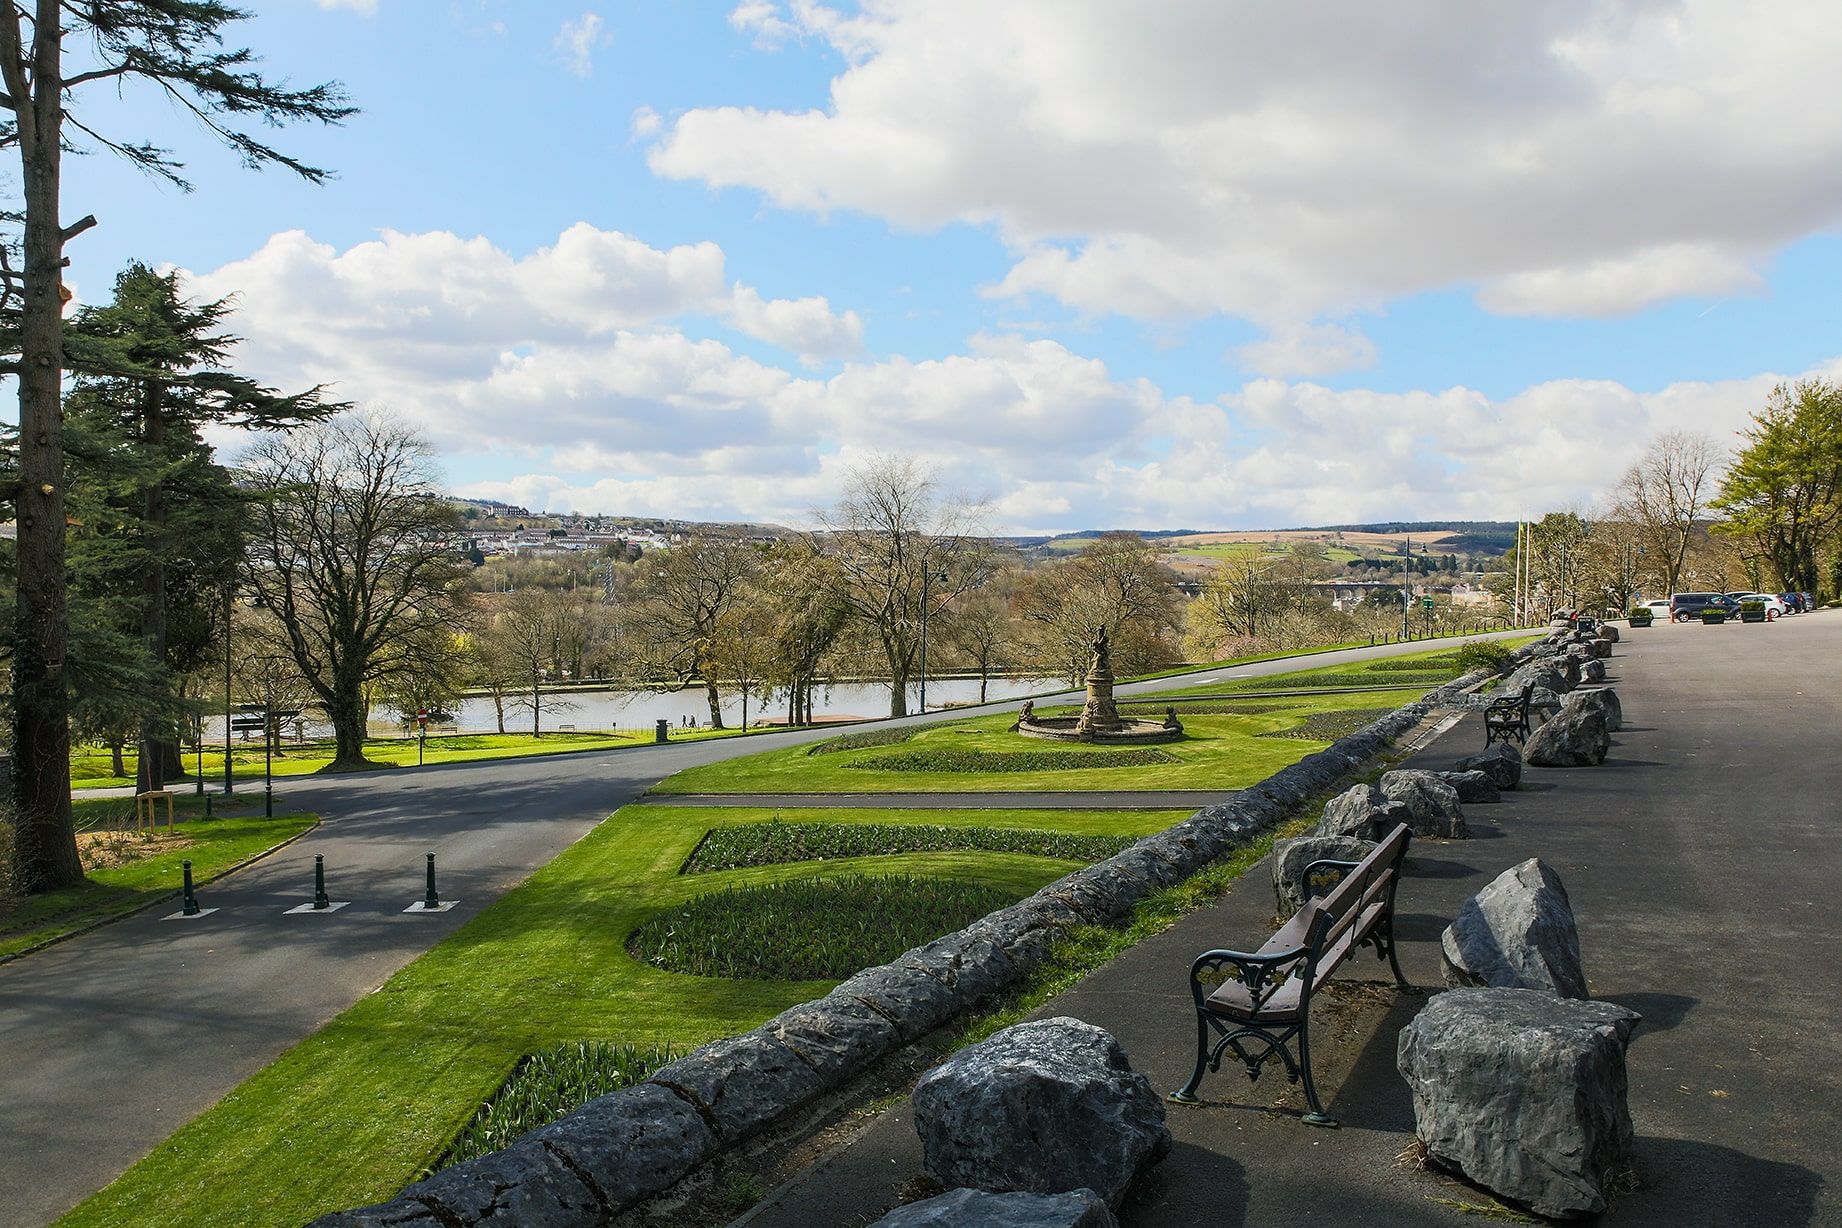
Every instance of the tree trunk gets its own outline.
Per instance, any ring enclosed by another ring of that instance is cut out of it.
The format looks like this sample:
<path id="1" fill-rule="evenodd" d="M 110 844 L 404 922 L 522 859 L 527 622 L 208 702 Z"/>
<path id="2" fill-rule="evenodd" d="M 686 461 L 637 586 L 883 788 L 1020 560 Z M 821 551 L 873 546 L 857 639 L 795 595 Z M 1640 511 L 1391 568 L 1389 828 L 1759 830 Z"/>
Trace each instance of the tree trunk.
<path id="1" fill-rule="evenodd" d="M 25 280 L 20 332 L 17 534 L 17 594 L 13 685 L 12 794 L 16 813 L 15 870 L 21 890 L 35 894 L 84 882 L 71 817 L 69 705 L 65 669 L 68 635 L 66 590 L 64 461 L 61 408 L 62 323 L 60 290 L 63 237 L 59 218 L 61 114 L 61 23 L 55 6 L 40 5 L 41 23 L 34 33 L 31 97 L 14 98 L 25 204 L 24 250 Z"/>
<path id="2" fill-rule="evenodd" d="M 707 704 L 710 715 L 710 724 L 713 729 L 720 730 L 725 728 L 721 711 L 719 691 L 715 683 L 706 681 L 705 686 Z"/>
<path id="3" fill-rule="evenodd" d="M 541 682 L 538 676 L 534 676 L 532 682 L 532 737 L 536 738 L 541 737 Z"/>
<path id="4" fill-rule="evenodd" d="M 124 743 L 118 740 L 110 743 L 112 767 L 112 775 L 118 778 L 123 778 L 127 775 L 125 766 L 124 753 Z"/>
<path id="5" fill-rule="evenodd" d="M 506 734 L 504 696 L 503 692 L 495 689 L 492 693 L 492 700 L 494 704 L 497 728 L 497 732 L 501 735 Z"/>
<path id="6" fill-rule="evenodd" d="M 335 756 L 327 771 L 351 770 L 371 766 L 364 754 L 366 726 L 362 687 L 354 683 L 341 684 L 336 680 L 327 704 L 328 715 L 334 728 Z"/>

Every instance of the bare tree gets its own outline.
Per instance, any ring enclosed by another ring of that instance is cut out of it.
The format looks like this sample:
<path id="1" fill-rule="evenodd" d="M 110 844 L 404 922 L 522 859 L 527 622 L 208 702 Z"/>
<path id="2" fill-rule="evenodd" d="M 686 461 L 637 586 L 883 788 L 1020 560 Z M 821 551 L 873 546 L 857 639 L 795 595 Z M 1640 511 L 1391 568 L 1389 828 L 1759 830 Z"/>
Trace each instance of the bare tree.
<path id="1" fill-rule="evenodd" d="M 752 544 L 729 538 L 699 536 L 647 557 L 626 618 L 630 645 L 640 668 L 652 675 L 671 678 L 679 689 L 703 682 L 712 728 L 724 728 L 719 689 L 718 639 L 728 626 L 727 616 L 744 598 L 760 566 L 760 553 Z"/>
<path id="2" fill-rule="evenodd" d="M 1211 571 L 1189 613 L 1190 637 L 1203 653 L 1220 658 L 1230 656 L 1238 649 L 1262 647 L 1269 641 L 1283 616 L 1294 607 L 1294 590 L 1304 586 L 1292 584 L 1276 577 L 1269 562 L 1252 558 L 1228 558 Z"/>
<path id="3" fill-rule="evenodd" d="M 550 678 L 563 679 L 564 639 L 569 630 L 572 601 L 567 592 L 529 587 L 514 594 L 491 620 L 485 635 L 494 657 L 506 666 L 505 675 L 517 677 L 523 687 L 516 702 L 531 712 L 533 736 L 541 736 L 541 717 L 544 705 L 543 689 Z M 553 710 L 561 704 L 551 700 Z"/>
<path id="4" fill-rule="evenodd" d="M 852 617 L 872 633 L 881 650 L 890 688 L 890 716 L 907 715 L 907 688 L 915 670 L 926 621 L 960 595 L 983 583 L 990 566 L 984 542 L 977 534 L 985 510 L 981 502 L 943 495 L 932 472 L 906 456 L 877 456 L 849 474 L 841 503 L 819 516 L 829 551 L 838 562 L 843 600 Z"/>
<path id="5" fill-rule="evenodd" d="M 1179 620 L 1180 598 L 1175 587 L 1176 575 L 1159 560 L 1156 548 L 1135 534 L 1111 532 L 1097 539 L 1073 558 L 1038 569 L 1022 580 L 1017 601 L 1020 616 L 1034 628 L 1043 660 L 1074 682 L 1086 673 L 1096 627 L 1106 626 L 1112 642 L 1114 669 L 1123 674 L 1142 672 L 1167 664 L 1177 656 L 1172 644 Z"/>
<path id="6" fill-rule="evenodd" d="M 0 315 L 12 355 L 0 367 L 18 379 L 19 437 L 16 472 L 0 475 L 0 493 L 17 507 L 17 582 L 12 708 L 12 794 L 17 813 L 16 872 L 26 892 L 76 885 L 84 879 L 71 822 L 69 787 L 70 716 L 69 635 L 65 565 L 65 457 L 60 403 L 66 359 L 62 273 L 65 244 L 97 222 L 89 215 L 67 225 L 62 221 L 62 155 L 85 147 L 105 149 L 183 188 L 180 163 L 158 146 L 100 132 L 95 119 L 78 120 L 78 100 L 91 83 L 118 93 L 137 85 L 176 103 L 251 166 L 278 165 L 317 182 L 326 172 L 289 157 L 234 125 L 250 118 L 274 125 L 297 119 L 333 123 L 352 113 L 335 85 L 294 90 L 263 80 L 249 51 L 224 46 L 223 28 L 248 15 L 215 0 L 10 0 L 0 7 L 0 107 L 9 115 L 0 125 L 0 148 L 18 152 L 22 208 L 4 210 L 4 221 L 20 224 L 20 243 L 0 242 Z M 64 63 L 67 42 L 84 58 L 71 73 Z M 136 110 L 119 106 L 101 114 L 132 115 Z"/>
<path id="7" fill-rule="evenodd" d="M 1664 580 L 1666 593 L 1677 592 L 1696 526 L 1716 492 L 1714 473 L 1726 460 L 1719 444 L 1707 435 L 1669 431 L 1657 437 L 1640 459 L 1626 471 L 1619 486 L 1620 516 L 1633 522 Z"/>
<path id="8" fill-rule="evenodd" d="M 978 674 L 980 679 L 979 703 L 987 702 L 989 677 L 1014 661 L 1019 639 L 1018 621 L 1012 609 L 1017 584 L 1014 572 L 998 572 L 986 585 L 967 594 L 952 607 L 946 620 L 944 638 Z"/>
<path id="9" fill-rule="evenodd" d="M 334 771 L 369 766 L 363 754 L 367 687 L 411 669 L 423 629 L 453 626 L 462 565 L 454 547 L 456 513 L 440 493 L 428 444 L 413 430 L 375 415 L 342 417 L 258 444 L 243 459 L 248 478 L 263 497 L 255 520 L 248 580 L 259 602 L 276 615 L 296 664 L 313 689 L 335 730 Z"/>

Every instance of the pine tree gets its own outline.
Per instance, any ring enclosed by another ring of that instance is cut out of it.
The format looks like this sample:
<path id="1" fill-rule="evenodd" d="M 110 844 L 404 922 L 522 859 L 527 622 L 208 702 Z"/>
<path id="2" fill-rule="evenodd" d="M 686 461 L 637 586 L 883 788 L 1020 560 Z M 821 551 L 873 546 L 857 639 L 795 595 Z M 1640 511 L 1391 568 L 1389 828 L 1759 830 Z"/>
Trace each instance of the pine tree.
<path id="1" fill-rule="evenodd" d="M 19 229 L 18 248 L 0 243 L 0 324 L 11 334 L 0 370 L 17 376 L 20 409 L 15 470 L 0 479 L 0 494 L 15 503 L 17 530 L 12 751 L 12 788 L 16 822 L 15 878 L 28 893 L 80 883 L 83 877 L 71 823 L 69 791 L 71 624 L 67 607 L 65 451 L 60 403 L 66 361 L 62 275 L 64 245 L 97 222 L 91 215 L 66 226 L 62 221 L 61 161 L 66 149 L 101 148 L 183 188 L 182 165 L 170 152 L 146 142 L 108 135 L 80 118 L 83 87 L 142 88 L 178 104 L 252 167 L 278 165 L 315 182 L 327 173 L 284 154 L 237 126 L 246 121 L 275 125 L 295 120 L 335 123 L 353 113 L 335 84 L 295 89 L 269 81 L 256 71 L 252 52 L 224 44 L 225 30 L 248 14 L 214 0 L 7 0 L 0 8 L 0 148 L 18 151 L 22 207 L 6 215 Z M 66 46 L 83 58 L 76 72 L 65 69 Z"/>

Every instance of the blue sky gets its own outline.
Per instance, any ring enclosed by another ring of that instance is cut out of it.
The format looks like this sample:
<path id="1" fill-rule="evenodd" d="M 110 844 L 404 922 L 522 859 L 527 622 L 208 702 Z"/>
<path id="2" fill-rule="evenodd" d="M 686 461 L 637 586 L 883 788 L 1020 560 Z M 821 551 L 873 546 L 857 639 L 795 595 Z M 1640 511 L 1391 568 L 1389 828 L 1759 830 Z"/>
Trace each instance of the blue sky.
<path id="1" fill-rule="evenodd" d="M 991 498 L 993 528 L 1027 532 L 1109 524 L 1257 527 L 1356 519 L 1509 516 L 1601 497 L 1657 431 L 1694 429 L 1728 439 L 1775 379 L 1837 371 L 1841 121 L 1821 95 L 1842 31 L 1818 5 L 1761 29 L 1743 5 L 1696 0 L 1506 12 L 1472 5 L 1174 3 L 1158 10 L 1086 0 L 871 5 L 277 0 L 233 33 L 281 77 L 341 80 L 362 112 L 342 128 L 275 132 L 275 143 L 338 174 L 324 187 L 243 169 L 156 98 L 93 93 L 78 108 L 113 135 L 153 139 L 180 151 L 197 190 L 181 194 L 100 156 L 70 162 L 65 213 L 102 221 L 73 245 L 71 281 L 91 301 L 129 258 L 188 269 L 198 294 L 237 294 L 246 366 L 283 386 L 327 380 L 346 398 L 415 419 L 438 444 L 454 487 L 561 510 L 795 521 L 834 498 L 851 465 L 877 450 L 917 453 L 951 486 Z"/>

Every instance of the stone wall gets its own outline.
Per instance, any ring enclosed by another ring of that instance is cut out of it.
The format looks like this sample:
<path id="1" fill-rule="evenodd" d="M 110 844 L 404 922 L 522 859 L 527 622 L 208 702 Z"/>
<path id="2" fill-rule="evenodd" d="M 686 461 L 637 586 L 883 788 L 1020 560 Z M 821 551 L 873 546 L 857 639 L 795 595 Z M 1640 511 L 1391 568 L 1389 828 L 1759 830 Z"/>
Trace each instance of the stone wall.
<path id="1" fill-rule="evenodd" d="M 1041 963 L 1053 939 L 1069 925 L 1115 923 L 1145 896 L 1180 882 L 1259 835 L 1365 766 L 1431 712 L 1465 706 L 1462 693 L 1493 675 L 1479 670 L 1434 691 L 1269 777 L 1228 802 L 1211 806 L 960 930 L 851 977 L 823 998 L 791 1008 L 746 1034 L 712 1042 L 656 1072 L 648 1082 L 597 1099 L 550 1126 L 532 1132 L 500 1152 L 453 1165 L 409 1187 L 391 1203 L 325 1217 L 316 1225 L 352 1228 L 392 1225 L 456 1228 L 489 1219 L 535 1225 L 597 1224 L 671 1187 L 722 1150 L 743 1143 L 870 1070 L 887 1056 L 1023 980 Z"/>

